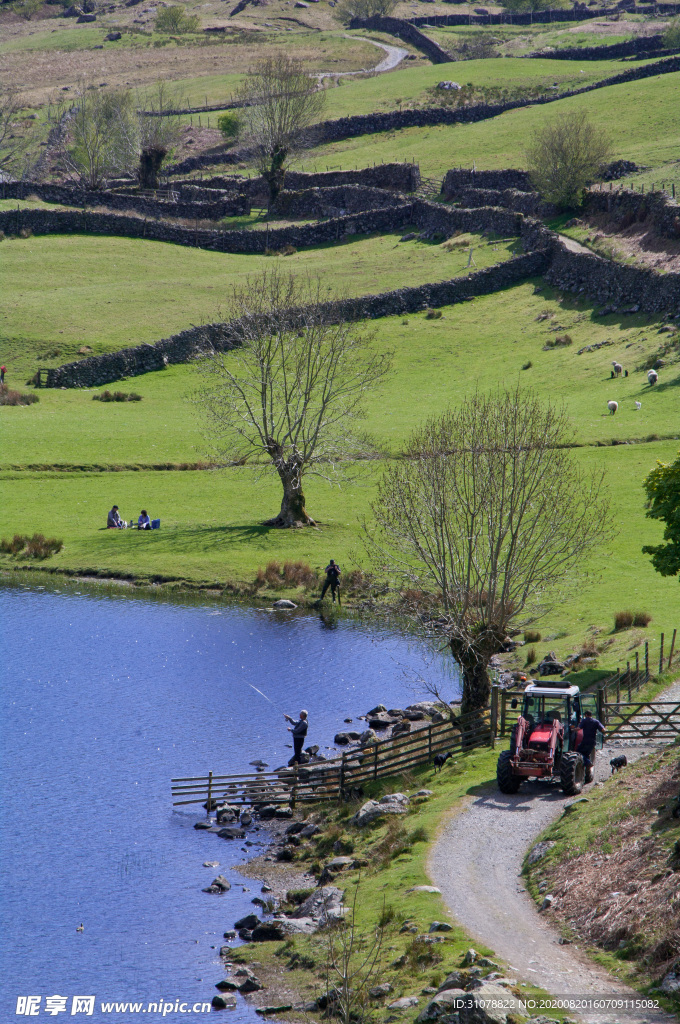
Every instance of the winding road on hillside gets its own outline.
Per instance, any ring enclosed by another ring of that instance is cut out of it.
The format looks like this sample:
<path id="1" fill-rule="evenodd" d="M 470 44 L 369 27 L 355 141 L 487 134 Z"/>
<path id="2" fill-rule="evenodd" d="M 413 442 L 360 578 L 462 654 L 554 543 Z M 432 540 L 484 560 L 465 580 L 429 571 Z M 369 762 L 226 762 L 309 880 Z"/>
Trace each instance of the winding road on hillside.
<path id="1" fill-rule="evenodd" d="M 363 41 L 384 51 L 386 55 L 379 63 L 372 68 L 348 72 L 319 72 L 314 74 L 315 78 L 321 79 L 330 77 L 334 78 L 347 77 L 366 74 L 367 72 L 380 73 L 392 70 L 400 64 L 408 55 L 409 51 L 401 47 L 389 45 L 367 37 L 345 35 L 345 38 Z"/>
<path id="2" fill-rule="evenodd" d="M 494 787 L 486 787 L 447 822 L 431 852 L 428 869 L 433 882 L 439 888 L 450 911 L 471 936 L 489 947 L 509 964 L 512 976 L 540 987 L 553 996 L 624 996 L 640 999 L 640 995 L 594 964 L 574 945 L 559 945 L 559 936 L 538 912 L 520 877 L 524 857 L 542 831 L 561 814 L 567 797 L 553 785 L 536 782 L 524 785 L 517 795 L 504 795 Z M 595 1010 L 569 1013 L 588 1024 L 612 1024 L 619 1019 L 627 1024 L 677 1024 L 677 1018 L 662 1011 L 642 1010 L 621 1015 Z M 624 751 L 630 763 L 654 747 L 613 740 L 596 762 L 596 781 L 604 780 L 610 774 L 609 759 Z M 680 700 L 680 681 L 656 698 L 660 700 Z"/>

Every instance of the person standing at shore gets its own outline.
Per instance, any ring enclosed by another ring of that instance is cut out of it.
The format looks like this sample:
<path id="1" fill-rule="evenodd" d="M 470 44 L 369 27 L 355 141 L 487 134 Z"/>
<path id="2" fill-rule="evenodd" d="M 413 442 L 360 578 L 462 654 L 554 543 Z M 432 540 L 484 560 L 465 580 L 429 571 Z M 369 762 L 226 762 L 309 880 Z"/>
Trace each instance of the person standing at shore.
<path id="1" fill-rule="evenodd" d="M 292 761 L 297 763 L 301 763 L 301 756 L 303 744 L 308 731 L 308 712 L 305 710 L 301 710 L 299 720 L 295 720 L 290 716 L 284 713 L 284 718 L 292 724 L 288 731 L 292 732 L 293 737 L 294 753 Z"/>
<path id="2" fill-rule="evenodd" d="M 337 594 L 338 604 L 340 604 L 340 581 L 341 569 L 331 558 L 329 564 L 325 569 L 326 577 L 322 590 L 321 597 L 322 602 L 329 587 L 331 588 L 332 598 L 333 603 L 335 603 Z"/>

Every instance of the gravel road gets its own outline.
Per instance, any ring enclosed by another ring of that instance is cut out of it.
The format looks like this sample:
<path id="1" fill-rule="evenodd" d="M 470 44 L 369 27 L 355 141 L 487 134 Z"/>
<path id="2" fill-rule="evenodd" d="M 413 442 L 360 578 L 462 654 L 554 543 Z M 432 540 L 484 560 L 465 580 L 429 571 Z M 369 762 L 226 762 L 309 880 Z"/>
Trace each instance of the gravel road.
<path id="1" fill-rule="evenodd" d="M 351 36 L 346 35 L 346 38 L 363 41 L 384 51 L 386 55 L 379 63 L 372 68 L 349 72 L 320 72 L 313 74 L 317 79 L 347 77 L 366 74 L 367 72 L 380 73 L 392 70 L 400 64 L 409 53 L 407 49 L 383 43 L 367 37 Z"/>
<path id="2" fill-rule="evenodd" d="M 447 822 L 431 853 L 428 869 L 434 884 L 440 888 L 448 908 L 470 935 L 490 947 L 511 966 L 513 977 L 532 982 L 554 996 L 640 996 L 590 961 L 575 945 L 560 945 L 558 935 L 539 914 L 521 879 L 521 866 L 526 853 L 541 832 L 562 813 L 564 803 L 570 800 L 556 786 L 538 782 L 524 783 L 518 795 L 502 795 L 494 785 L 477 794 Z M 629 1013 L 575 1010 L 570 1014 L 589 1024 L 613 1024 L 619 1020 L 626 1024 L 677 1024 L 677 1018 L 662 1011 L 640 1010 Z M 631 762 L 654 748 L 631 741 L 612 742 L 597 756 L 595 781 L 604 779 L 610 774 L 609 759 L 623 752 Z M 658 696 L 660 700 L 680 699 L 680 682 Z"/>

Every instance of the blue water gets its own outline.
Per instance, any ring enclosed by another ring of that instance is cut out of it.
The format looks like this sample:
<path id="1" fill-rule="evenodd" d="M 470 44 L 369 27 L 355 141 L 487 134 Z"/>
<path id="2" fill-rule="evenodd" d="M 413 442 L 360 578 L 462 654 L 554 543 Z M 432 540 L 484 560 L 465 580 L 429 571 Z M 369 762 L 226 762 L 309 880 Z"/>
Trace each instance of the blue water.
<path id="1" fill-rule="evenodd" d="M 0 587 L 0 612 L 3 628 L 0 852 L 4 877 L 0 919 L 3 964 L 0 1021 L 14 1020 L 18 996 L 41 995 L 41 1019 L 70 1019 L 73 995 L 96 996 L 94 1015 L 76 1014 L 74 1019 L 136 1021 L 139 1015 L 101 1013 L 102 1001 L 210 1001 L 224 972 L 218 954 L 223 932 L 252 907 L 250 900 L 261 888 L 232 870 L 244 847 L 192 829 L 202 810 L 171 807 L 170 778 L 242 770 L 257 756 L 276 766 L 291 756 L 282 711 L 296 714 L 302 706 L 310 711 L 309 741 L 327 748 L 346 717 L 356 717 L 378 702 L 401 707 L 423 696 L 422 676 L 439 679 L 455 696 L 456 684 L 450 661 L 397 630 L 355 621 L 212 605 L 188 605 L 83 591 L 83 586 L 60 584 L 55 588 Z M 233 890 L 222 898 L 200 892 L 220 870 L 231 880 Z M 56 994 L 67 998 L 66 1013 L 47 1016 L 45 999 Z M 229 1020 L 257 1021 L 252 1009 L 241 998 Z M 148 1013 L 144 1020 L 187 1021 L 187 1015 L 173 1011 L 163 1017 Z M 203 868 L 203 860 L 220 861 L 219 870 Z M 254 692 L 255 685 L 276 704 Z"/>

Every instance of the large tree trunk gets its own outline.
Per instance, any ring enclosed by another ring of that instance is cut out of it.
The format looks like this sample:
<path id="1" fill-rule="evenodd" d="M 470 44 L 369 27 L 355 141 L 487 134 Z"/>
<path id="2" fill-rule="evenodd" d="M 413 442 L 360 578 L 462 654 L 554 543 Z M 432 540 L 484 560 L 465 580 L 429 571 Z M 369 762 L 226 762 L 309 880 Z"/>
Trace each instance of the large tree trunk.
<path id="1" fill-rule="evenodd" d="M 474 646 L 458 644 L 452 640 L 450 644 L 453 656 L 461 669 L 462 679 L 462 697 L 461 714 L 467 714 L 486 709 L 488 705 L 491 691 L 491 685 L 488 672 L 489 652 L 477 650 Z"/>
<path id="2" fill-rule="evenodd" d="M 158 176 L 164 159 L 167 154 L 167 150 L 162 147 L 148 147 L 141 151 L 138 173 L 140 187 L 154 190 L 158 188 Z"/>
<path id="3" fill-rule="evenodd" d="M 275 442 L 269 441 L 269 452 L 275 465 L 283 487 L 283 495 L 279 515 L 266 521 L 265 525 L 281 528 L 297 528 L 316 525 L 314 521 L 308 514 L 305 507 L 305 498 L 302 486 L 302 468 L 301 459 L 293 455 L 283 462 L 281 449 Z"/>
<path id="4" fill-rule="evenodd" d="M 273 206 L 279 194 L 284 189 L 285 169 L 283 166 L 287 157 L 287 150 L 277 146 L 271 154 L 270 164 L 266 171 L 263 175 L 267 183 L 269 191 L 269 210 Z"/>

